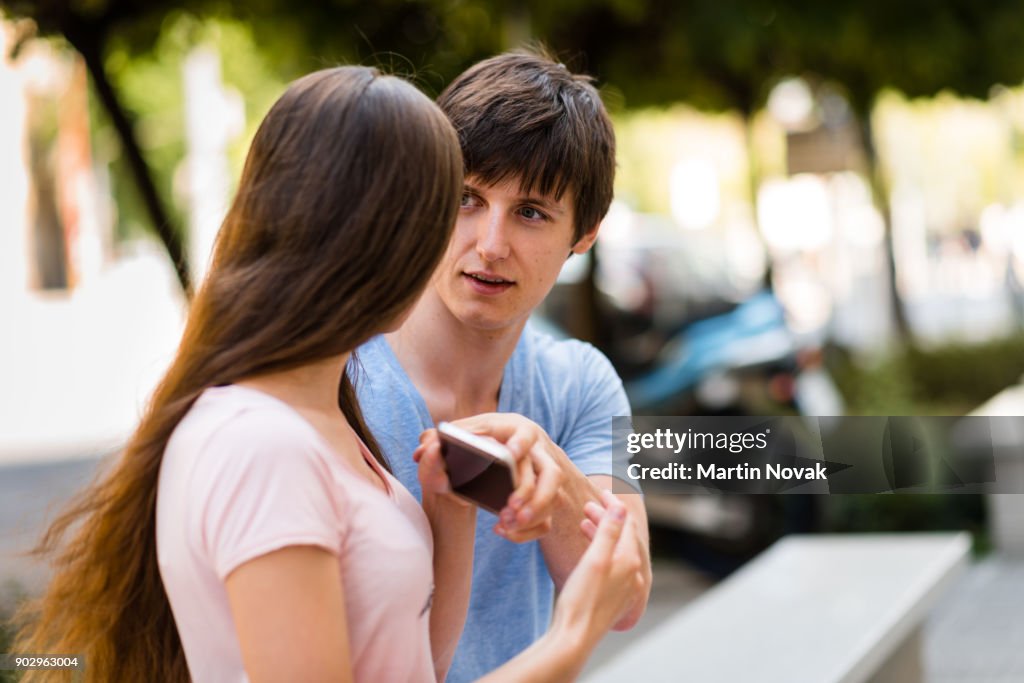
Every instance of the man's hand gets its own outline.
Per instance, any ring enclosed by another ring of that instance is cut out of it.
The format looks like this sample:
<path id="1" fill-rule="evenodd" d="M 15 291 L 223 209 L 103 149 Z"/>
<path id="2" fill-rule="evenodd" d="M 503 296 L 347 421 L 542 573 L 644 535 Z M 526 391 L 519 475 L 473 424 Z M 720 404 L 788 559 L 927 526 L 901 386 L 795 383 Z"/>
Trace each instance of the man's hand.
<path id="1" fill-rule="evenodd" d="M 606 475 L 585 476 L 539 425 L 520 415 L 491 413 L 458 420 L 454 423 L 471 431 L 489 436 L 503 442 L 516 454 L 528 452 L 536 480 L 531 499 L 510 497 L 510 503 L 502 512 L 494 531 L 517 543 L 538 539 L 549 571 L 556 586 L 560 591 L 589 545 L 589 539 L 583 530 L 588 503 L 594 503 L 604 510 L 606 492 L 612 491 L 613 477 Z M 646 512 L 641 495 L 626 494 L 616 497 L 627 507 L 629 522 L 635 526 L 635 534 L 629 534 L 625 546 L 632 548 L 640 563 L 640 569 L 632 588 L 631 606 L 613 627 L 617 632 L 633 628 L 645 610 L 652 582 Z"/>
<path id="2" fill-rule="evenodd" d="M 552 529 L 552 515 L 563 477 L 562 471 L 547 447 L 550 441 L 543 429 L 525 417 L 509 413 L 488 413 L 454 421 L 453 424 L 475 433 L 490 437 L 505 444 L 515 457 L 518 477 L 518 486 L 501 512 L 493 531 L 511 541 L 522 544 L 546 535 Z M 413 456 L 420 465 L 420 478 L 424 491 L 448 492 L 450 488 L 440 453 L 440 441 L 435 430 L 427 430 L 421 436 L 421 444 Z"/>

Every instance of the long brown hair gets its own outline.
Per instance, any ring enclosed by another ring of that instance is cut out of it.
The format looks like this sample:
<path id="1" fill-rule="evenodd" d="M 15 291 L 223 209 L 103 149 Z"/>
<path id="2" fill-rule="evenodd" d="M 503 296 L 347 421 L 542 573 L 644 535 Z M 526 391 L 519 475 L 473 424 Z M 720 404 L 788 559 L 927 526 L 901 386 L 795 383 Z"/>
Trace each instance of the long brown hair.
<path id="1" fill-rule="evenodd" d="M 208 277 L 193 303 L 177 355 L 119 461 L 60 516 L 45 534 L 37 551 L 54 557 L 55 574 L 44 595 L 21 612 L 26 622 L 17 643 L 18 651 L 85 654 L 87 681 L 188 681 L 186 662 L 156 561 L 156 489 L 164 449 L 174 429 L 206 388 L 269 372 L 296 367 L 352 350 L 398 316 L 418 297 L 443 253 L 455 220 L 462 184 L 462 163 L 454 130 L 437 107 L 408 83 L 364 67 L 340 67 L 316 72 L 293 83 L 267 114 L 254 138 L 235 199 L 219 232 Z M 338 397 L 343 413 L 382 463 L 381 452 L 362 418 L 349 378 L 344 376 Z"/>

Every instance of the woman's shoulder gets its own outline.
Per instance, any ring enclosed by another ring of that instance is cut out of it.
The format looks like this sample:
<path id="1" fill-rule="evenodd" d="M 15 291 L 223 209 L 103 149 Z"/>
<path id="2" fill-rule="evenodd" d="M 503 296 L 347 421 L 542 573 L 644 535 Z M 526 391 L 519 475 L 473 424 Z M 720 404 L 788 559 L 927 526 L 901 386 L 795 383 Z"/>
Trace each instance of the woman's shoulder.
<path id="1" fill-rule="evenodd" d="M 322 450 L 311 427 L 288 405 L 262 392 L 235 385 L 207 388 L 175 430 L 168 444 L 164 459 L 179 460 L 189 469 L 202 471 L 212 478 L 228 469 L 236 471 L 255 468 L 276 470 L 296 467 L 302 461 L 319 469 L 324 466 Z"/>

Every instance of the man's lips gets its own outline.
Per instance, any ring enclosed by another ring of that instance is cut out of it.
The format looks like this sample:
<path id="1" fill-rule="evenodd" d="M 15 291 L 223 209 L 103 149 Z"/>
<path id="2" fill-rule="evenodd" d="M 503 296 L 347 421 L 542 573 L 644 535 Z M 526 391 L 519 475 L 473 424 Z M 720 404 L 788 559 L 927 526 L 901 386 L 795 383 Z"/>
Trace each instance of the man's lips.
<path id="1" fill-rule="evenodd" d="M 482 294 L 500 294 L 513 286 L 515 282 L 492 273 L 476 271 L 477 272 L 463 272 L 462 274 L 471 288 L 475 291 Z"/>

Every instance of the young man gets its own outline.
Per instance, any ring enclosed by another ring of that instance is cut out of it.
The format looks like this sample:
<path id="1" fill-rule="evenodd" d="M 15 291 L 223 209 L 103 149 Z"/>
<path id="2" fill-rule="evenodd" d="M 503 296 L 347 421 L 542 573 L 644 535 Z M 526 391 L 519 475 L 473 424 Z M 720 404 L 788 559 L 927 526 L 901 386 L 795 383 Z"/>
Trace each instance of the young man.
<path id="1" fill-rule="evenodd" d="M 457 78 L 437 100 L 459 133 L 466 173 L 462 206 L 451 244 L 425 293 L 399 331 L 372 340 L 359 349 L 358 393 L 365 417 L 402 482 L 418 495 L 415 464 L 409 459 L 421 432 L 440 421 L 494 412 L 519 414 L 532 421 L 514 429 L 530 428 L 563 470 L 559 490 L 554 497 L 551 529 L 531 527 L 532 510 L 504 511 L 501 518 L 479 511 L 471 600 L 468 617 L 448 681 L 473 681 L 523 650 L 544 632 L 550 618 L 553 598 L 588 544 L 580 529 L 584 504 L 612 485 L 612 416 L 630 414 L 620 379 L 606 358 L 590 345 L 577 341 L 557 341 L 528 326 L 528 317 L 550 290 L 568 256 L 589 250 L 613 195 L 615 136 L 599 95 L 589 80 L 540 55 L 507 53 L 479 63 Z M 645 558 L 632 607 L 616 626 L 620 630 L 631 627 L 644 611 L 650 586 L 646 518 L 640 495 L 622 497 L 640 531 L 636 552 Z"/>

